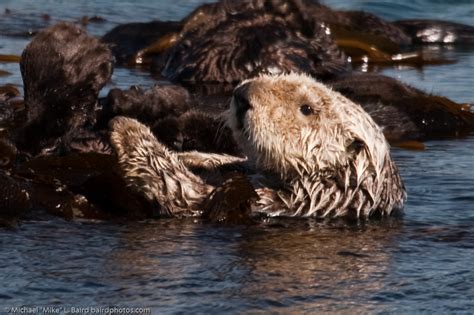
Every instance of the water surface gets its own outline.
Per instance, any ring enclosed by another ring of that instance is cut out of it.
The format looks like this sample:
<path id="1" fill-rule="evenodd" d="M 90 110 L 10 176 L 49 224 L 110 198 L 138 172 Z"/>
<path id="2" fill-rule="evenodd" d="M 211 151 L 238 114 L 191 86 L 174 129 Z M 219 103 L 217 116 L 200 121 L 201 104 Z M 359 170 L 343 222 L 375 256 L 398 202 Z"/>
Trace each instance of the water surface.
<path id="1" fill-rule="evenodd" d="M 327 225 L 308 220 L 282 220 L 249 227 L 212 225 L 190 220 L 166 220 L 123 223 L 70 222 L 59 219 L 24 222 L 18 230 L 0 230 L 0 313 L 6 311 L 3 307 L 48 305 L 69 306 L 131 306 L 152 307 L 155 313 L 253 313 L 257 312 L 306 313 L 324 312 L 377 313 L 470 313 L 474 308 L 474 150 L 474 136 L 466 139 L 428 142 L 425 151 L 392 150 L 407 187 L 409 197 L 404 219 L 369 223 L 363 226 Z M 77 20 L 84 15 L 105 17 L 105 23 L 89 25 L 89 31 L 99 36 L 119 23 L 157 19 L 180 19 L 202 1 L 170 0 L 155 2 L 141 0 L 55 1 L 0 0 L 0 14 L 8 7 L 13 13 L 20 12 L 17 19 L 0 18 L 0 29 L 10 28 L 12 35 L 0 37 L 0 54 L 20 54 L 29 39 L 12 34 L 36 23 L 50 24 L 58 20 Z M 430 47 L 443 55 L 458 60 L 457 64 L 419 69 L 407 68 L 383 69 L 383 73 L 435 94 L 447 96 L 458 102 L 474 103 L 474 50 L 468 48 Z M 407 0 L 394 2 L 386 1 L 351 1 L 327 0 L 328 4 L 341 8 L 368 10 L 391 20 L 403 18 L 436 18 L 472 23 L 474 5 L 472 1 Z M 150 87 L 155 81 L 147 74 L 139 71 L 118 68 L 109 86 L 129 87 L 132 83 Z M 0 78 L 0 85 L 7 83 L 22 85 L 18 64 L 0 64 L 0 69 L 10 71 L 13 75 Z M 44 21 L 39 18 L 44 13 L 50 14 L 50 20 Z"/>

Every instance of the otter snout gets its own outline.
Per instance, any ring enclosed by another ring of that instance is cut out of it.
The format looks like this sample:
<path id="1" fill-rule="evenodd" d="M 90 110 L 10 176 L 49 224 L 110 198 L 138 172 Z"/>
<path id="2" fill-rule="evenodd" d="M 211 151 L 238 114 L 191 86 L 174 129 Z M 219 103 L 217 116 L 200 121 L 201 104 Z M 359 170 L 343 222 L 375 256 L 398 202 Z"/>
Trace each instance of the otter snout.
<path id="1" fill-rule="evenodd" d="M 246 83 L 239 86 L 234 90 L 233 98 L 233 102 L 235 107 L 235 111 L 237 123 L 237 127 L 242 130 L 243 126 L 243 122 L 246 112 L 252 108 L 249 99 L 249 91 L 250 83 Z"/>

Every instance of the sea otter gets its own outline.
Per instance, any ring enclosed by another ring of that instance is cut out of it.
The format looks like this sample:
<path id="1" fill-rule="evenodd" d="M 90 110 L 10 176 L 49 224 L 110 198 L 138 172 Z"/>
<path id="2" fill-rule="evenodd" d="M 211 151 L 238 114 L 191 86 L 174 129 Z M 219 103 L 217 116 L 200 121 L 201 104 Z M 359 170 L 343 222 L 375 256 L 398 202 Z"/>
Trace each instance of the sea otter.
<path id="1" fill-rule="evenodd" d="M 309 73 L 321 80 L 343 74 L 347 64 L 343 52 L 353 64 L 365 63 L 385 65 L 400 64 L 416 65 L 449 63 L 453 60 L 442 59 L 419 52 L 415 44 L 473 44 L 474 28 L 468 25 L 432 20 L 413 20 L 388 22 L 368 12 L 334 10 L 316 1 L 308 0 L 253 0 L 231 1 L 222 0 L 214 3 L 202 4 L 181 21 L 154 21 L 147 23 L 133 23 L 117 26 L 103 37 L 103 41 L 111 45 L 113 52 L 120 64 L 152 64 L 151 69 L 156 75 L 162 75 L 168 79 L 188 83 L 217 82 L 237 82 L 263 72 L 275 74 L 292 71 Z"/>
<path id="2" fill-rule="evenodd" d="M 223 1 L 218 3 L 204 5 L 198 8 L 186 18 L 178 40 L 168 53 L 169 57 L 162 72 L 163 76 L 173 81 L 186 82 L 220 82 L 235 83 L 260 73 L 278 74 L 292 72 L 307 72 L 318 78 L 331 78 L 348 70 L 346 59 L 334 42 L 327 29 L 309 16 L 305 4 L 298 0 L 253 0 L 237 2 Z"/>
<path id="3" fill-rule="evenodd" d="M 445 97 L 426 93 L 420 90 L 389 77 L 374 73 L 353 73 L 326 83 L 341 94 L 363 107 L 383 130 L 386 137 L 392 144 L 400 141 L 440 139 L 467 135 L 474 130 L 474 113 L 470 109 L 470 104 L 458 104 Z"/>
<path id="4" fill-rule="evenodd" d="M 386 216 L 401 212 L 406 196 L 404 186 L 390 154 L 389 146 L 380 129 L 365 111 L 359 106 L 306 75 L 298 74 L 289 74 L 274 76 L 262 76 L 244 81 L 235 89 L 230 108 L 226 113 L 227 123 L 248 159 L 225 155 L 196 152 L 179 153 L 171 151 L 156 139 L 148 128 L 132 118 L 118 117 L 111 121 L 111 143 L 117 155 L 119 166 L 129 187 L 142 195 L 151 202 L 159 205 L 160 213 L 165 216 L 198 215 L 216 188 L 190 171 L 190 167 L 200 166 L 211 170 L 227 164 L 246 164 L 256 172 L 248 175 L 260 199 L 252 204 L 252 213 L 263 213 L 270 216 L 292 216 L 326 218 L 340 217 L 349 218 L 367 218 L 375 215 Z"/>
<path id="5" fill-rule="evenodd" d="M 25 49 L 21 57 L 20 67 L 24 84 L 24 93 L 26 113 L 26 122 L 23 127 L 15 131 L 16 144 L 20 150 L 26 151 L 33 155 L 50 152 L 61 146 L 69 146 L 77 132 L 82 133 L 86 131 L 95 123 L 95 109 L 99 92 L 112 75 L 113 67 L 113 57 L 108 47 L 86 33 L 82 28 L 70 23 L 59 23 L 38 33 Z"/>

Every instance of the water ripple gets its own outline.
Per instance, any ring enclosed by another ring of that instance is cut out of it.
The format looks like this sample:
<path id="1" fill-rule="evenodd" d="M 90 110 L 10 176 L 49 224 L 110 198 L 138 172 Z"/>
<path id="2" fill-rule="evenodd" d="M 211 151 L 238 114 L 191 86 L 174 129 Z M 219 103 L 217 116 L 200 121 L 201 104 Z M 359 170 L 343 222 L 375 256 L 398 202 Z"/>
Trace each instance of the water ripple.
<path id="1" fill-rule="evenodd" d="M 313 221 L 289 220 L 248 227 L 225 227 L 184 220 L 166 220 L 121 224 L 111 223 L 69 222 L 58 219 L 26 222 L 14 231 L 0 229 L 0 306 L 41 305 L 87 306 L 100 305 L 153 307 L 158 313 L 310 313 L 318 312 L 377 313 L 467 313 L 474 309 L 474 274 L 471 267 L 474 256 L 474 158 L 474 136 L 467 139 L 427 142 L 425 151 L 410 151 L 394 149 L 393 154 L 406 184 L 409 196 L 403 220 L 375 222 L 358 226 L 333 226 Z M 92 33 L 100 35 L 118 23 L 155 19 L 180 19 L 199 2 L 185 0 L 153 2 L 120 0 L 112 5 L 110 0 L 90 1 L 43 1 L 39 4 L 24 0 L 0 2 L 0 14 L 6 7 L 25 15 L 25 20 L 17 19 L 15 29 L 28 27 L 31 17 L 47 11 L 53 19 L 75 20 L 83 15 L 103 15 L 108 22 L 91 26 Z M 472 102 L 473 51 L 448 48 L 439 52 L 460 60 L 454 65 L 416 69 L 387 69 L 385 73 L 433 93 L 445 95 L 461 102 Z M 365 9 L 391 19 L 421 17 L 440 18 L 472 23 L 473 1 L 455 1 L 420 0 L 395 2 L 330 0 L 325 2 L 349 9 Z M 147 86 L 155 83 L 147 74 L 137 70 L 117 69 L 109 87 L 137 84 Z M 19 53 L 27 43 L 28 38 L 0 37 L 0 53 Z M 0 78 L 0 84 L 13 83 L 22 86 L 18 64 L 0 64 L 1 69 L 13 72 L 12 76 Z M 0 19 L 0 29 L 8 27 L 11 20 Z"/>

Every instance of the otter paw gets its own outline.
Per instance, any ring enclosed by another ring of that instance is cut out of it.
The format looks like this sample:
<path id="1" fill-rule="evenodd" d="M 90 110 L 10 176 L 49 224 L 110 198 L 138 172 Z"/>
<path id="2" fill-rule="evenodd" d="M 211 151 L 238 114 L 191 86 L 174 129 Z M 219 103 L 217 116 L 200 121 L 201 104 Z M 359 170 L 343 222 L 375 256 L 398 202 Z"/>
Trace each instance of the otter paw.
<path id="1" fill-rule="evenodd" d="M 202 180 L 188 170 L 175 153 L 169 150 L 155 138 L 150 129 L 134 119 L 123 117 L 116 117 L 110 123 L 111 134 L 110 136 L 111 144 L 117 155 L 119 168 L 128 187 L 142 195 L 149 201 L 159 204 L 163 215 L 168 216 L 172 215 L 193 214 L 199 210 L 202 200 L 211 192 L 211 187 L 202 182 Z"/>

